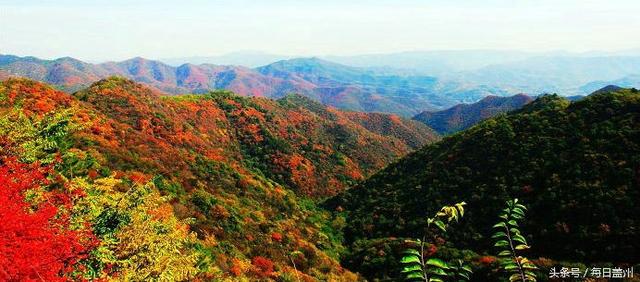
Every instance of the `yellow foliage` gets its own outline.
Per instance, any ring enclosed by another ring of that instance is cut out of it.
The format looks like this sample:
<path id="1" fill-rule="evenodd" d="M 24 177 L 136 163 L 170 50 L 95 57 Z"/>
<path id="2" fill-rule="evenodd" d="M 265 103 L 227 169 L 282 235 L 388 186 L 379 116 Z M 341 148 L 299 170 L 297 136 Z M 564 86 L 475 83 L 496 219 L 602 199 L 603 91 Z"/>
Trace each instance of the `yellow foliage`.
<path id="1" fill-rule="evenodd" d="M 189 246 L 197 240 L 194 233 L 190 232 L 188 225 L 175 217 L 167 200 L 158 193 L 152 184 L 142 185 L 135 184 L 128 187 L 120 180 L 110 177 L 98 179 L 91 184 L 82 179 L 74 179 L 74 185 L 83 186 L 88 195 L 76 206 L 77 220 L 92 222 L 101 243 L 92 255 L 103 264 L 110 264 L 117 275 L 111 279 L 121 281 L 184 281 L 192 279 L 200 272 L 196 265 L 200 260 L 199 255 Z"/>

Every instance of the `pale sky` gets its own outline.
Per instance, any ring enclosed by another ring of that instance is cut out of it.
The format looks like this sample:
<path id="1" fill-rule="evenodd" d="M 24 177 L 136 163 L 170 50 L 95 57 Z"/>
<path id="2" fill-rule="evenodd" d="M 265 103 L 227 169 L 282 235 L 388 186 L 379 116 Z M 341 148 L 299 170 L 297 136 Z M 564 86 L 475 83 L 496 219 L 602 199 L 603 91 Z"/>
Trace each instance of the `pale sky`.
<path id="1" fill-rule="evenodd" d="M 348 55 L 423 50 L 502 49 L 533 51 L 565 50 L 570 51 L 611 51 L 640 48 L 640 0 L 379 0 L 328 0 L 316 1 L 294 0 L 138 0 L 0 0 L 0 54 L 32 55 L 43 58 L 69 56 L 90 61 L 119 60 L 140 56 L 154 59 L 162 58 L 217 55 L 244 50 L 253 50 L 285 55 Z"/>

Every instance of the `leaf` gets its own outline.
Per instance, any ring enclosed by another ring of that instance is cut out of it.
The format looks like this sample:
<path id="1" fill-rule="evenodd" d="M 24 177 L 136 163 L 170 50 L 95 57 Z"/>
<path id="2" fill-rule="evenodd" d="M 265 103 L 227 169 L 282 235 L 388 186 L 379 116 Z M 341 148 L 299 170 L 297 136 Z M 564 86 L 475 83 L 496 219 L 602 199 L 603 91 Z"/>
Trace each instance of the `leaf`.
<path id="1" fill-rule="evenodd" d="M 458 209 L 461 217 L 462 216 L 464 215 L 464 207 L 466 204 L 466 202 L 462 201 L 464 202 L 457 203 L 456 206 Z"/>
<path id="2" fill-rule="evenodd" d="M 441 268 L 430 268 L 429 270 L 428 268 L 428 273 L 436 275 L 445 276 L 449 275 Z"/>
<path id="3" fill-rule="evenodd" d="M 511 264 L 507 265 L 503 268 L 506 270 L 513 270 L 518 269 L 518 266 L 514 264 Z"/>
<path id="4" fill-rule="evenodd" d="M 514 248 L 517 250 L 523 250 L 531 248 L 527 245 L 522 244 L 517 246 Z"/>
<path id="5" fill-rule="evenodd" d="M 406 275 L 406 279 L 411 280 L 415 279 L 424 280 L 423 274 L 422 273 L 418 273 L 414 272 Z"/>
<path id="6" fill-rule="evenodd" d="M 501 251 L 498 255 L 499 256 L 511 256 L 511 252 L 508 250 L 503 250 L 505 251 Z"/>
<path id="7" fill-rule="evenodd" d="M 445 224 L 441 221 L 440 220 L 436 220 L 434 223 L 436 226 L 444 232 L 446 232 Z"/>
<path id="8" fill-rule="evenodd" d="M 441 259 L 435 258 L 431 258 L 427 260 L 428 261 L 424 264 L 439 267 L 444 269 L 448 269 L 449 268 L 446 262 L 442 261 Z"/>
<path id="9" fill-rule="evenodd" d="M 434 278 L 430 278 L 429 281 L 430 282 L 443 282 L 445 281 L 439 278 L 435 277 Z"/>
<path id="10" fill-rule="evenodd" d="M 508 241 L 504 240 L 500 240 L 498 241 L 493 245 L 496 247 L 506 246 L 509 245 Z"/>
<path id="11" fill-rule="evenodd" d="M 527 244 L 526 239 L 520 234 L 516 234 L 512 237 L 513 241 L 519 242 L 525 245 Z"/>
<path id="12" fill-rule="evenodd" d="M 524 217 L 524 215 L 525 215 L 523 210 L 521 208 L 517 207 L 516 207 L 511 211 L 515 214 L 518 214 Z"/>
<path id="13" fill-rule="evenodd" d="M 511 217 L 515 219 L 523 219 L 524 217 L 525 216 L 518 214 L 515 213 L 511 214 Z"/>
<path id="14" fill-rule="evenodd" d="M 458 222 L 459 214 L 458 210 L 456 208 L 452 208 L 451 211 L 451 217 L 449 219 L 450 222 L 452 218 L 456 220 L 456 222 Z"/>
<path id="15" fill-rule="evenodd" d="M 414 264 L 413 265 L 407 266 L 403 268 L 402 273 L 408 273 L 412 272 L 417 271 L 421 272 L 422 271 L 422 267 L 420 265 Z"/>
<path id="16" fill-rule="evenodd" d="M 505 232 L 496 232 L 491 238 L 495 239 L 498 238 L 506 238 L 507 236 Z"/>
<path id="17" fill-rule="evenodd" d="M 420 254 L 417 250 L 413 249 L 409 249 L 411 248 L 407 249 L 402 253 L 405 255 L 411 255 L 420 256 Z"/>
<path id="18" fill-rule="evenodd" d="M 527 280 L 530 281 L 536 281 L 536 277 L 534 273 L 527 271 L 526 270 L 525 275 Z"/>
<path id="19" fill-rule="evenodd" d="M 498 227 L 506 228 L 506 224 L 503 222 L 501 222 L 496 224 L 492 227 L 495 228 L 500 228 Z"/>
<path id="20" fill-rule="evenodd" d="M 517 228 L 518 225 L 516 221 L 514 220 L 510 220 L 509 222 L 508 220 L 508 224 L 514 226 L 516 226 Z"/>
<path id="21" fill-rule="evenodd" d="M 411 255 L 407 255 L 402 258 L 400 262 L 404 264 L 410 264 L 414 263 L 421 264 L 419 257 Z"/>

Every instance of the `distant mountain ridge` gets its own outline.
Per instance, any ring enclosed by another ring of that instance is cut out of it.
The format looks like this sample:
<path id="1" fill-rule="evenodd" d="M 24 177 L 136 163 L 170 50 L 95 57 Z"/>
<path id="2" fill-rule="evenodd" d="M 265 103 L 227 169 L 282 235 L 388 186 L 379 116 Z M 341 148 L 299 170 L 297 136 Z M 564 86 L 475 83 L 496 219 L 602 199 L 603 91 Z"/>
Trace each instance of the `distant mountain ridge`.
<path id="1" fill-rule="evenodd" d="M 280 61 L 255 69 L 239 66 L 202 65 L 185 64 L 175 67 L 163 63 L 138 57 L 126 61 L 91 64 L 71 58 L 63 58 L 52 60 L 44 60 L 33 57 L 20 57 L 8 55 L 0 55 L 0 70 L 8 75 L 25 77 L 57 85 L 69 93 L 86 87 L 98 80 L 114 75 L 120 76 L 144 83 L 161 91 L 175 94 L 188 93 L 203 93 L 213 89 L 226 89 L 244 96 L 261 96 L 273 98 L 279 98 L 291 93 L 297 93 L 338 108 L 359 111 L 393 113 L 408 117 L 412 116 L 426 109 L 439 109 L 454 105 L 460 102 L 478 99 L 491 94 L 505 95 L 506 92 L 490 87 L 468 85 L 452 81 L 444 81 L 434 77 L 381 74 L 368 69 L 351 67 L 316 58 L 302 58 Z"/>
<path id="2" fill-rule="evenodd" d="M 273 54 L 257 51 L 239 51 L 235 52 L 213 56 L 197 56 L 174 58 L 170 58 L 160 59 L 160 61 L 173 66 L 179 66 L 185 64 L 193 64 L 198 65 L 203 64 L 226 65 L 239 65 L 252 68 L 266 65 L 276 61 L 290 59 L 292 56 Z"/>
<path id="3" fill-rule="evenodd" d="M 182 93 L 202 93 L 212 89 L 218 89 L 222 88 L 248 96 L 272 96 L 276 94 L 268 92 L 277 89 L 293 89 L 293 85 L 288 87 L 284 81 L 263 76 L 249 68 L 238 66 L 197 65 L 187 64 L 175 67 L 159 62 L 138 57 L 120 62 L 109 62 L 98 64 L 90 64 L 71 58 L 63 58 L 52 60 L 43 60 L 32 57 L 19 57 L 3 54 L 0 58 L 0 70 L 12 75 L 25 77 L 57 85 L 70 92 L 87 87 L 92 83 L 98 80 L 115 75 L 121 76 L 141 82 L 161 91 L 175 94 Z"/>
<path id="4" fill-rule="evenodd" d="M 161 91 L 174 94 L 203 93 L 213 89 L 226 89 L 244 96 L 262 96 L 277 99 L 291 93 L 297 93 L 337 108 L 356 111 L 394 113 L 408 118 L 422 112 L 442 110 L 461 103 L 474 103 L 487 96 L 509 96 L 519 93 L 525 93 L 534 96 L 544 93 L 563 93 L 569 96 L 585 95 L 606 85 L 613 84 L 625 87 L 640 87 L 640 56 L 612 54 L 574 54 L 555 52 L 541 54 L 521 52 L 471 50 L 467 51 L 409 52 L 405 53 L 321 58 L 316 57 L 287 59 L 271 62 L 284 56 L 271 56 L 259 53 L 246 53 L 248 61 L 243 61 L 242 53 L 234 54 L 227 59 L 203 60 L 207 62 L 233 62 L 248 63 L 253 58 L 269 64 L 253 68 L 234 65 L 195 64 L 187 63 L 176 66 L 138 57 L 124 61 L 92 64 L 67 57 L 53 60 L 43 60 L 33 57 L 20 57 L 0 54 L 0 78 L 11 76 L 21 76 L 53 84 L 68 92 L 79 90 L 100 79 L 115 75 L 141 82 Z"/>
<path id="5" fill-rule="evenodd" d="M 425 111 L 413 117 L 413 119 L 424 123 L 441 134 L 450 134 L 470 127 L 485 119 L 492 117 L 498 114 L 518 109 L 534 100 L 533 98 L 524 94 L 519 94 L 509 97 L 488 96 L 477 102 L 472 104 L 460 104 L 445 110 L 434 112 Z"/>
<path id="6" fill-rule="evenodd" d="M 613 85 L 625 88 L 640 87 L 640 74 L 635 75 L 629 75 L 619 79 L 607 81 L 594 81 L 584 85 L 580 88 L 582 92 L 591 93 L 608 86 Z"/>
<path id="7" fill-rule="evenodd" d="M 486 66 L 479 69 L 461 72 L 447 77 L 451 79 L 455 79 L 475 83 L 480 83 L 490 85 L 511 91 L 534 94 L 545 93 L 562 93 L 567 96 L 588 94 L 608 84 L 622 84 L 623 81 L 615 81 L 630 77 L 637 77 L 640 73 L 640 56 L 581 56 L 559 55 L 557 56 L 537 56 L 518 61 Z M 621 86 L 628 87 L 638 87 L 640 80 L 636 79 L 634 81 L 628 80 Z M 597 81 L 604 81 L 606 82 L 590 87 L 584 86 Z"/>

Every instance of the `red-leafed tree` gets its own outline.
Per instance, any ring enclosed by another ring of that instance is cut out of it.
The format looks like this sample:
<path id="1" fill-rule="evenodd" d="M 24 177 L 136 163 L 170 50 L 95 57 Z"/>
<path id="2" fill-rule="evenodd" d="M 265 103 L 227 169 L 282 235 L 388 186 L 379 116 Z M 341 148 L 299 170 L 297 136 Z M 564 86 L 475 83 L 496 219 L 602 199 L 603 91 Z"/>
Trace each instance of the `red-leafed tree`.
<path id="1" fill-rule="evenodd" d="M 86 252 L 85 242 L 88 236 L 81 236 L 80 232 L 67 230 L 68 222 L 65 216 L 59 216 L 57 206 L 70 206 L 69 198 L 64 194 L 49 192 L 45 192 L 44 201 L 34 206 L 25 201 L 25 191 L 41 187 L 47 183 L 46 176 L 47 170 L 35 165 L 27 165 L 19 162 L 14 159 L 0 161 L 0 281 L 66 281 L 73 266 Z"/>

